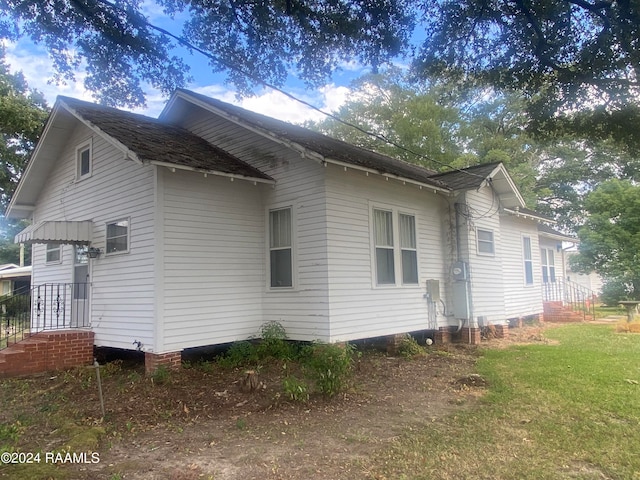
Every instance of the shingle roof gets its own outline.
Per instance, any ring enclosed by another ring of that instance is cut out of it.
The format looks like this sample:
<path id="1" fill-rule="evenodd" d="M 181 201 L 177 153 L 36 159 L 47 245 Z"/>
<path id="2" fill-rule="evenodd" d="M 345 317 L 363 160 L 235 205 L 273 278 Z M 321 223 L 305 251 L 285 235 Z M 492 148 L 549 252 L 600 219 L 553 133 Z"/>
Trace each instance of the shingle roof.
<path id="1" fill-rule="evenodd" d="M 458 170 L 436 174 L 433 178 L 443 182 L 454 190 L 466 190 L 479 188 L 482 184 L 500 163 L 498 161 L 493 163 L 481 164 Z"/>
<path id="2" fill-rule="evenodd" d="M 59 101 L 64 103 L 86 121 L 121 143 L 137 155 L 142 162 L 158 161 L 208 171 L 214 171 L 253 178 L 272 179 L 263 172 L 185 129 L 167 124 L 157 119 L 67 97 L 59 97 Z"/>
<path id="3" fill-rule="evenodd" d="M 253 112 L 244 109 L 188 90 L 181 90 L 185 94 L 226 113 L 252 126 L 274 134 L 278 137 L 293 142 L 321 155 L 326 158 L 377 171 L 382 174 L 389 174 L 443 188 L 448 187 L 433 175 L 437 173 L 432 170 L 352 145 L 311 130 Z"/>

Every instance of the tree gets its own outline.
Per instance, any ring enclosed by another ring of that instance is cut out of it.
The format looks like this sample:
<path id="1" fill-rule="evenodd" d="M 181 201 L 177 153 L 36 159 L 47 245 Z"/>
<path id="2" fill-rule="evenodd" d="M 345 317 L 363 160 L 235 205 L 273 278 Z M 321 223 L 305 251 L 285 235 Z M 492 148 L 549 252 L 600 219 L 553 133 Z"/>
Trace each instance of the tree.
<path id="1" fill-rule="evenodd" d="M 574 270 L 587 273 L 593 270 L 605 278 L 627 285 L 630 298 L 640 300 L 640 187 L 630 181 L 614 179 L 603 183 L 587 196 L 585 207 L 588 216 L 584 225 L 578 232 L 580 240 L 579 254 L 572 257 L 571 262 Z"/>
<path id="2" fill-rule="evenodd" d="M 640 120 L 640 105 L 638 100 L 640 65 L 640 3 L 632 1 L 537 0 L 529 1 L 439 0 L 426 3 L 427 35 L 416 61 L 417 69 L 422 75 L 490 85 L 502 90 L 523 92 L 528 98 L 528 111 L 532 119 L 531 130 L 537 132 L 562 130 L 601 139 L 612 138 L 628 146 L 635 152 L 640 151 L 640 135 L 627 128 Z"/>
<path id="3" fill-rule="evenodd" d="M 49 110 L 41 93 L 29 89 L 22 73 L 11 74 L 4 60 L 4 52 L 0 50 L 0 208 L 4 211 L 23 171 L 29 156 L 35 145 Z M 19 247 L 13 244 L 13 236 L 25 226 L 20 222 L 12 222 L 2 217 L 0 221 L 0 263 L 18 263 L 19 257 Z"/>

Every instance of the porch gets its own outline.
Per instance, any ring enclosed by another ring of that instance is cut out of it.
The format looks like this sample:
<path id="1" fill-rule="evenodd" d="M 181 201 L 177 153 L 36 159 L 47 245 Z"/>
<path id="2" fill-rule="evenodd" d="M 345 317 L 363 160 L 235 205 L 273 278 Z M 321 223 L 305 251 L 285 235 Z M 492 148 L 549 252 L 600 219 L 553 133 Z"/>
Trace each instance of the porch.
<path id="1" fill-rule="evenodd" d="M 554 281 L 543 284 L 543 300 L 544 320 L 548 322 L 581 322 L 595 319 L 595 306 L 597 299 L 597 295 L 593 291 L 574 282 L 564 279 L 555 279 Z"/>

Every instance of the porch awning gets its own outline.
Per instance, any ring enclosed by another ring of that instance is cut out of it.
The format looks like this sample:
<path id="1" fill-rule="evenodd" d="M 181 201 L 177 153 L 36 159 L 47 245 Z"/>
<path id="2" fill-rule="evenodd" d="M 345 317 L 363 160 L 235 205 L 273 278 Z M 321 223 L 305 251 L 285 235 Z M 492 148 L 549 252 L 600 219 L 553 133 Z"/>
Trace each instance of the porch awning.
<path id="1" fill-rule="evenodd" d="M 41 221 L 26 228 L 15 236 L 15 243 L 23 243 L 30 244 L 34 243 L 59 244 L 90 244 L 92 239 L 93 221 Z"/>

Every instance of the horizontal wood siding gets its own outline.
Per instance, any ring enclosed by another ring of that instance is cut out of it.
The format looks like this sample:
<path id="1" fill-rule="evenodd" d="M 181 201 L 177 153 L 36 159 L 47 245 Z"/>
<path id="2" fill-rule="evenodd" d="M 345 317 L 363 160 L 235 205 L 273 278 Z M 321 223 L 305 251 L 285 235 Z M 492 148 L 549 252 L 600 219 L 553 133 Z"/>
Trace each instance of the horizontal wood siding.
<path id="1" fill-rule="evenodd" d="M 392 180 L 386 181 L 378 175 L 366 175 L 362 172 L 329 165 L 327 169 L 327 198 L 330 311 L 331 321 L 331 341 L 340 341 L 435 328 L 446 323 L 444 317 L 430 319 L 428 314 L 429 306 L 424 296 L 427 279 L 439 279 L 443 300 L 446 280 L 445 271 L 445 226 L 448 210 L 447 201 L 433 193 L 419 190 L 417 186 L 400 183 Z M 416 221 L 419 284 L 414 286 L 401 286 L 401 278 L 396 275 L 397 286 L 375 286 L 375 262 L 372 244 L 371 207 L 380 208 L 390 208 L 399 213 L 414 214 Z M 437 304 L 438 310 L 442 313 L 441 305 Z"/>
<path id="2" fill-rule="evenodd" d="M 506 318 L 515 318 L 538 314 L 542 312 L 542 303 L 540 249 L 538 240 L 537 225 L 534 221 L 514 217 L 510 215 L 502 215 L 501 223 L 504 264 L 505 306 Z M 533 285 L 525 285 L 525 274 L 523 246 L 523 236 L 531 237 L 531 242 L 533 265 L 533 275 L 534 281 Z"/>
<path id="3" fill-rule="evenodd" d="M 183 126 L 277 179 L 276 185 L 262 188 L 261 206 L 255 210 L 262 218 L 261 246 L 262 250 L 261 263 L 262 322 L 279 321 L 285 328 L 289 337 L 298 340 L 329 340 L 329 325 L 327 254 L 326 238 L 327 234 L 324 177 L 324 167 L 281 144 L 267 139 L 201 109 L 194 107 L 185 120 Z M 294 288 L 273 289 L 269 287 L 268 260 L 268 231 L 266 227 L 269 208 L 292 207 L 294 220 L 293 230 L 294 240 Z M 247 335 L 258 333 L 246 330 Z"/>
<path id="4" fill-rule="evenodd" d="M 475 321 L 480 321 L 478 317 L 484 317 L 485 321 L 492 323 L 505 321 L 505 296 L 503 279 L 504 259 L 502 234 L 500 226 L 499 201 L 489 187 L 485 187 L 478 191 L 470 191 L 465 194 L 468 208 L 464 213 L 461 224 L 463 229 L 462 237 L 467 239 L 468 254 L 471 283 L 471 292 L 472 314 Z M 493 232 L 494 246 L 495 251 L 494 255 L 478 252 L 477 233 L 479 229 Z"/>
<path id="5" fill-rule="evenodd" d="M 48 182 L 40 195 L 34 215 L 34 221 L 53 220 L 90 220 L 94 222 L 93 245 L 105 251 L 106 222 L 126 218 L 130 219 L 130 253 L 109 256 L 104 254 L 91 262 L 91 299 L 92 325 L 97 345 L 131 349 L 135 340 L 146 346 L 152 345 L 154 322 L 154 224 L 154 196 L 153 167 L 139 165 L 123 158 L 123 154 L 86 127 L 78 125 L 52 171 Z M 35 245 L 33 285 L 48 282 L 71 282 L 73 273 L 73 246 L 63 245 L 64 258 L 61 265 L 44 265 L 45 245 Z M 92 138 L 93 158 L 92 176 L 75 182 L 76 160 L 76 146 Z"/>
<path id="6" fill-rule="evenodd" d="M 257 335 L 262 321 L 262 296 L 264 288 L 264 210 L 262 206 L 262 189 L 266 187 L 241 181 L 232 182 L 226 178 L 177 171 L 172 173 L 162 168 L 159 173 L 163 176 L 164 226 L 164 281 L 162 291 L 164 325 L 162 351 L 172 351 L 203 345 L 224 343 Z"/>

